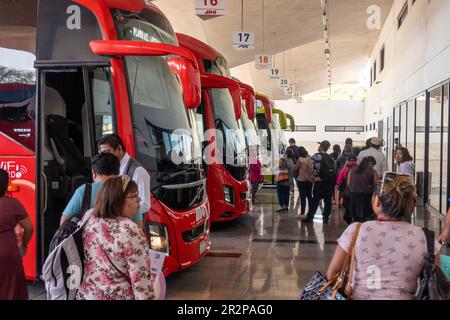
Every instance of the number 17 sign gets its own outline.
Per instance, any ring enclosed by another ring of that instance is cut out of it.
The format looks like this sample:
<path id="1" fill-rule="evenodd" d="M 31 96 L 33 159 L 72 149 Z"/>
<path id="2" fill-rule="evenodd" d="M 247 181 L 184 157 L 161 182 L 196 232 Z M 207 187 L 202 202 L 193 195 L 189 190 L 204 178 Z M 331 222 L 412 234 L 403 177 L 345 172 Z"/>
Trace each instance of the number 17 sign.
<path id="1" fill-rule="evenodd" d="M 233 48 L 238 49 L 254 49 L 255 43 L 255 36 L 253 32 L 246 32 L 243 31 L 239 32 L 234 32 L 233 35 Z"/>

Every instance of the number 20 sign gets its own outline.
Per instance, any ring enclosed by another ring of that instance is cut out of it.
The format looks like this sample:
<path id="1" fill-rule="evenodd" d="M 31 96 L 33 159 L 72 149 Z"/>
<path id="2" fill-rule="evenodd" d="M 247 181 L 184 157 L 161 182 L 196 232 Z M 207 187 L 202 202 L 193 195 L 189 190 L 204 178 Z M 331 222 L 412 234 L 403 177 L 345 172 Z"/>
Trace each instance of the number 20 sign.
<path id="1" fill-rule="evenodd" d="M 233 35 L 233 48 L 238 49 L 254 49 L 255 43 L 255 37 L 253 32 L 246 32 L 243 31 L 239 32 L 234 32 Z"/>

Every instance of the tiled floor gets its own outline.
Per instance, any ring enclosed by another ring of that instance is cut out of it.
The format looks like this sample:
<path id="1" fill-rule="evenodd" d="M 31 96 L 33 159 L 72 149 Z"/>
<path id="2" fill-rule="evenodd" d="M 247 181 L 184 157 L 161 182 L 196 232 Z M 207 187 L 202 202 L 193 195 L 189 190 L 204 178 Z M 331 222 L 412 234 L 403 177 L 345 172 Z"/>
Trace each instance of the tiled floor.
<path id="1" fill-rule="evenodd" d="M 300 292 L 315 271 L 325 271 L 334 252 L 337 239 L 346 227 L 341 217 L 343 212 L 335 207 L 329 224 L 323 225 L 321 216 L 318 211 L 314 225 L 303 224 L 296 218 L 299 207 L 297 192 L 291 199 L 291 207 L 288 213 L 277 213 L 278 205 L 274 189 L 262 189 L 258 195 L 258 202 L 247 216 L 235 221 L 213 225 L 211 236 L 212 246 L 209 254 L 197 264 L 186 270 L 171 275 L 166 279 L 167 285 L 166 299 L 231 299 L 235 300 L 246 299 L 297 299 Z M 45 299 L 45 291 L 41 283 L 29 286 L 30 294 L 33 299 Z M 428 220 L 419 209 L 414 222 L 421 226 Z"/>
<path id="2" fill-rule="evenodd" d="M 263 189 L 258 195 L 258 202 L 249 215 L 238 220 L 213 226 L 211 237 L 212 244 L 211 253 L 196 265 L 189 269 L 170 276 L 167 280 L 167 299 L 297 299 L 300 291 L 316 270 L 324 271 L 335 249 L 335 241 L 345 227 L 341 222 L 341 212 L 335 211 L 329 225 L 322 225 L 322 219 L 320 214 L 315 215 L 317 219 L 315 225 L 304 225 L 297 218 L 298 207 L 297 194 L 292 198 L 290 211 L 286 213 L 276 213 L 278 206 L 274 189 Z M 215 252 L 220 253 L 232 252 L 242 254 L 238 257 L 216 257 Z"/>

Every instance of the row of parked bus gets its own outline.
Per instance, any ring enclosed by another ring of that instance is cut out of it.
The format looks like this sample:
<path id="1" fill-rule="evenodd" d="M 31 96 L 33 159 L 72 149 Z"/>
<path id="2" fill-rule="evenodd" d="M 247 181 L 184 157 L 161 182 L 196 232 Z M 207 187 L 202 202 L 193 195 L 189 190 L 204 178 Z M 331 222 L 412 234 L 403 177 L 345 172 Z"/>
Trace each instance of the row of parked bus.
<path id="1" fill-rule="evenodd" d="M 124 142 L 126 150 L 147 169 L 151 177 L 151 210 L 147 213 L 145 222 L 151 248 L 166 253 L 163 271 L 166 275 L 189 267 L 205 256 L 211 245 L 209 238 L 211 223 L 232 220 L 247 214 L 251 210 L 250 187 L 248 179 L 248 154 L 250 147 L 261 145 L 261 137 L 265 137 L 268 149 L 274 160 L 284 153 L 286 145 L 283 130 L 288 127 L 285 113 L 276 108 L 266 95 L 255 93 L 253 88 L 231 77 L 225 58 L 207 44 L 186 35 L 175 33 L 165 15 L 147 0 L 40 0 L 38 4 L 36 54 L 34 65 L 36 84 L 32 86 L 16 83 L 0 84 L 0 166 L 11 173 L 9 195 L 18 198 L 25 206 L 37 231 L 24 259 L 26 277 L 31 280 L 39 277 L 52 236 L 59 225 L 60 215 L 76 188 L 90 181 L 90 160 L 98 151 L 98 142 L 103 135 L 113 132 L 118 133 Z M 268 174 L 265 178 L 267 184 L 273 184 L 273 175 Z M 225 161 L 224 157 L 231 152 L 233 161 Z M 182 157 L 182 161 L 174 161 L 174 156 Z"/>

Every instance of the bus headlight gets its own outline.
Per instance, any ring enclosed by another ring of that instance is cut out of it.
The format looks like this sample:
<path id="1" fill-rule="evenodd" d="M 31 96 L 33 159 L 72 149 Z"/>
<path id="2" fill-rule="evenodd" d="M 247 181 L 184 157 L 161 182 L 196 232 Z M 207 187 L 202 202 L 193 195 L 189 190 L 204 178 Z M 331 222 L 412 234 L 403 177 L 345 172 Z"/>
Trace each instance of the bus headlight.
<path id="1" fill-rule="evenodd" d="M 166 225 L 159 223 L 151 222 L 147 222 L 147 227 L 149 239 L 150 248 L 153 250 L 163 252 L 168 254 L 166 255 L 170 255 L 170 248 L 168 230 Z"/>
<path id="2" fill-rule="evenodd" d="M 224 186 L 224 199 L 226 203 L 230 204 L 234 204 L 234 199 L 233 190 L 232 188 L 228 186 Z"/>

